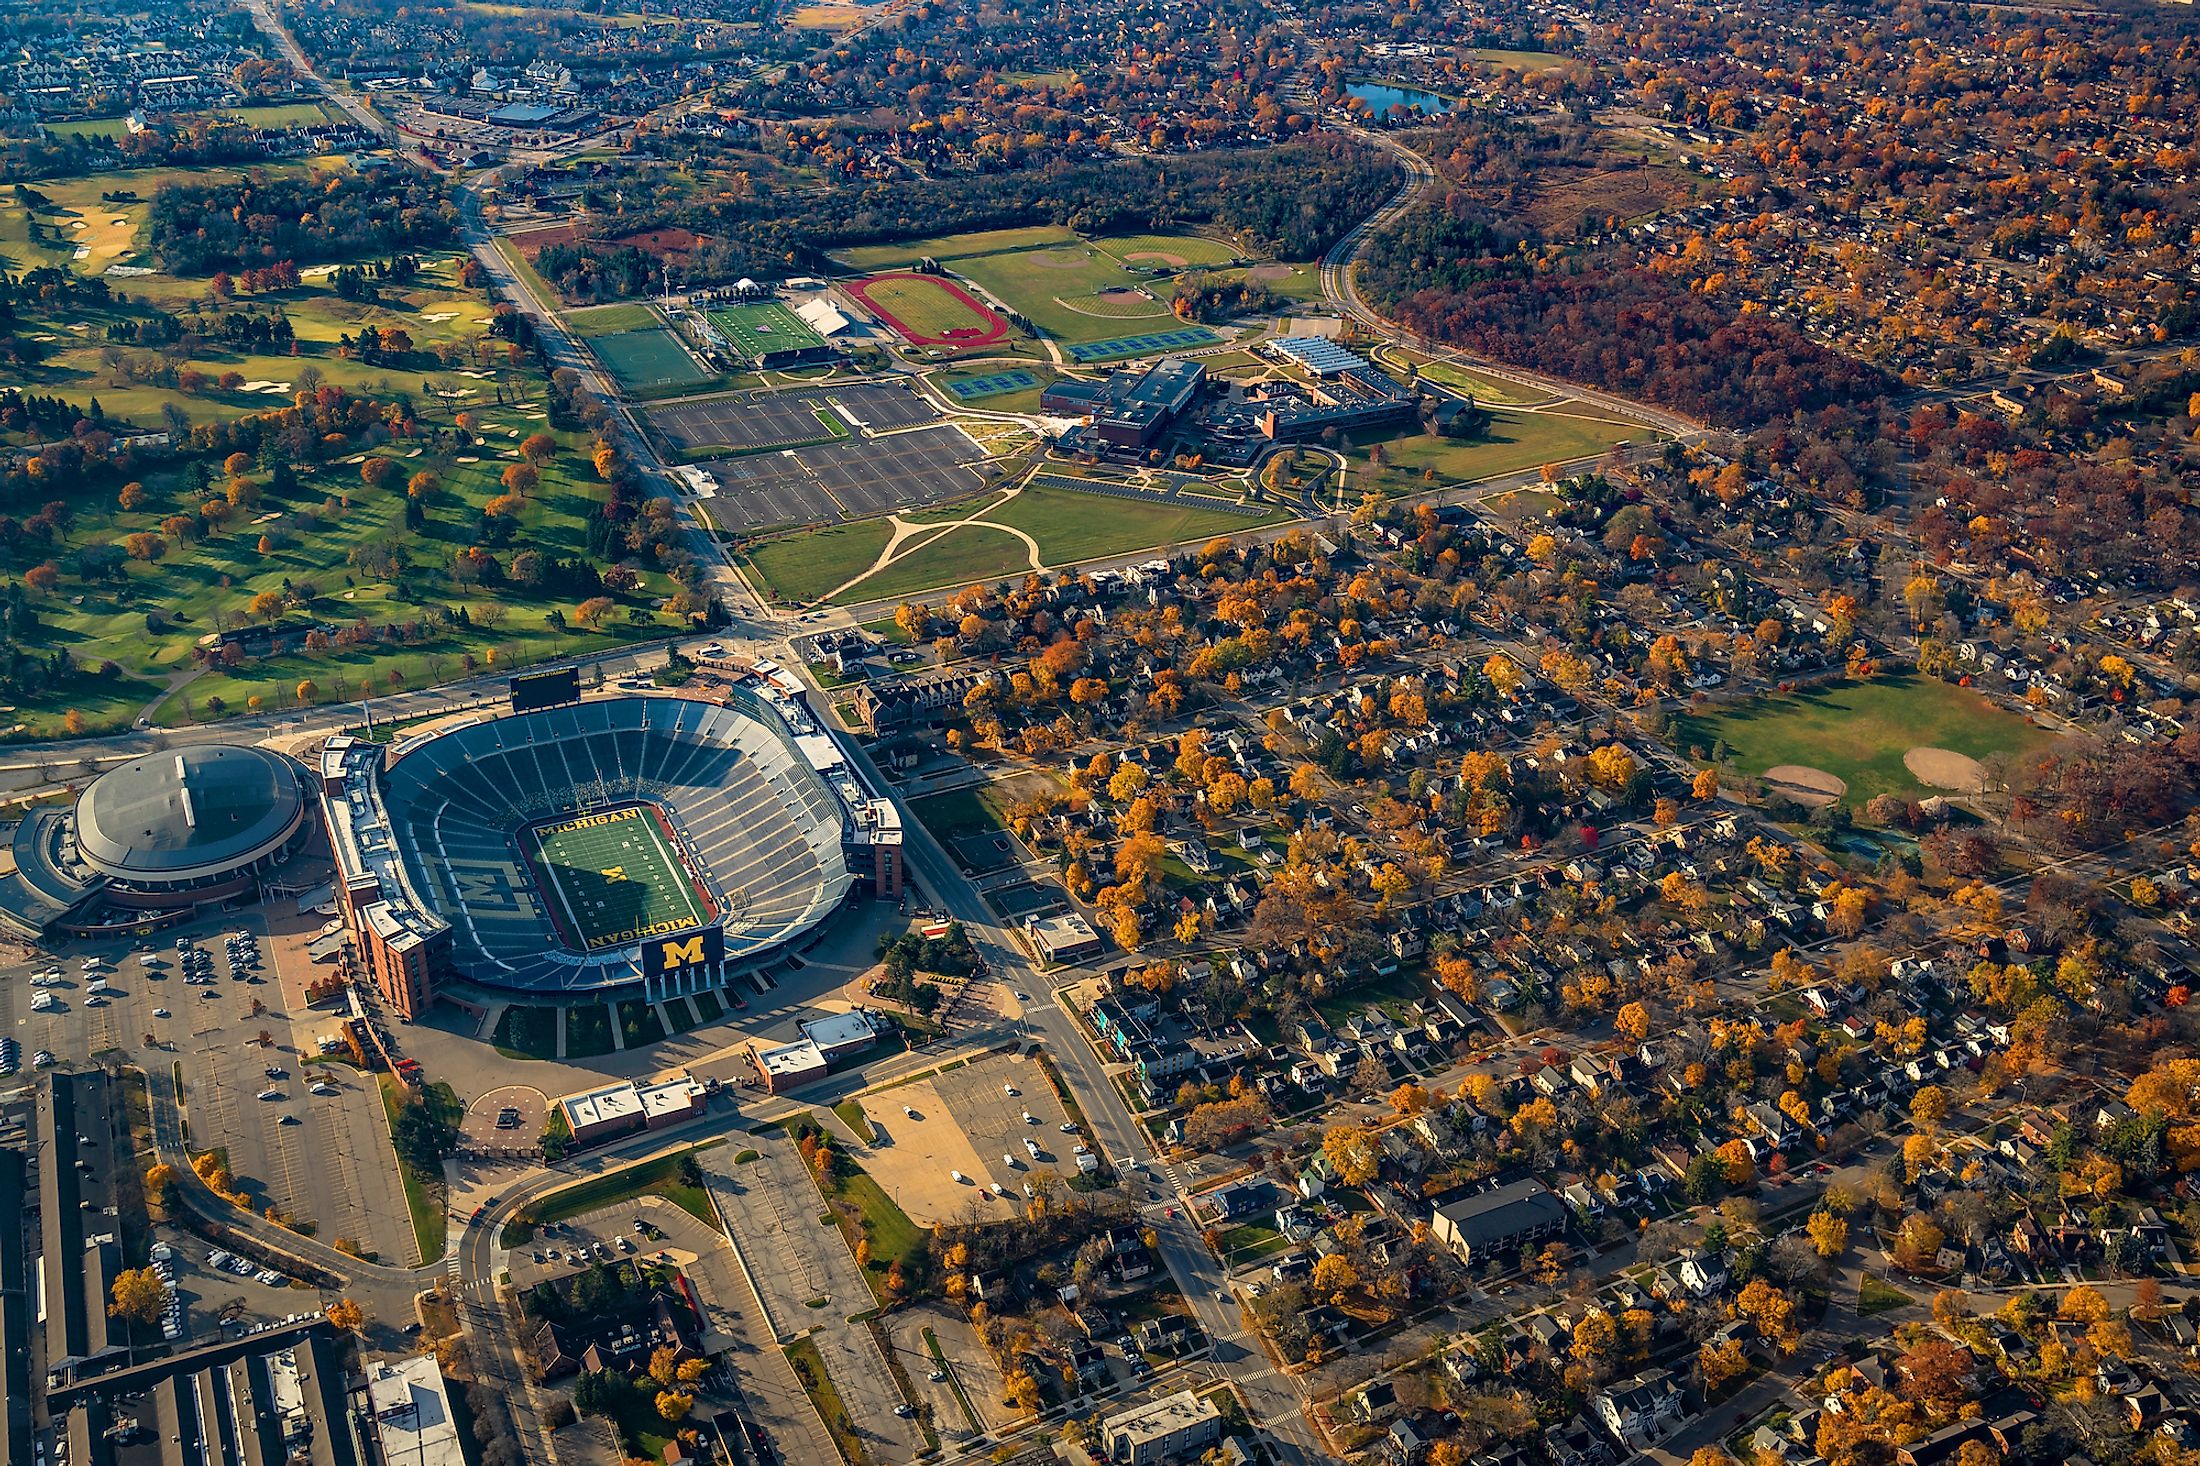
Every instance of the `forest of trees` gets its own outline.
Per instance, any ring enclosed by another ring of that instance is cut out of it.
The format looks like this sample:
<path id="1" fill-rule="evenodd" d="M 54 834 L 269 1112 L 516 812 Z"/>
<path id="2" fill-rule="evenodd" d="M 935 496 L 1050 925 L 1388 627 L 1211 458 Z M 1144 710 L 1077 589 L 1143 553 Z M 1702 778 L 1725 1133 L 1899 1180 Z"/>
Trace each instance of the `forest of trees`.
<path id="1" fill-rule="evenodd" d="M 804 196 L 799 209 L 769 191 L 691 209 L 672 204 L 617 220 L 611 235 L 676 224 L 704 236 L 685 263 L 691 281 L 761 276 L 814 267 L 828 249 L 936 233 L 1053 224 L 1095 234 L 1144 232 L 1205 225 L 1241 232 L 1260 250 L 1291 261 L 1316 258 L 1348 228 L 1377 209 L 1396 185 L 1397 167 L 1386 155 L 1339 136 L 1321 135 L 1262 149 L 1226 150 L 1189 157 L 1142 157 L 1056 163 L 1032 170 L 853 186 Z M 627 245 L 583 243 L 545 247 L 535 267 L 572 300 L 612 299 L 650 289 L 657 277 L 657 258 Z"/>
<path id="2" fill-rule="evenodd" d="M 457 214 L 439 183 L 404 169 L 281 177 L 255 174 L 236 182 L 164 186 L 152 196 L 146 240 L 159 267 L 182 276 L 283 262 L 297 262 L 395 254 L 405 249 L 446 244 L 455 237 Z"/>
<path id="3" fill-rule="evenodd" d="M 1528 274 L 1512 270 L 1450 288 L 1438 284 L 1401 294 L 1370 295 L 1409 329 L 1480 354 L 1641 398 L 1720 424 L 1750 428 L 1795 412 L 1813 412 L 1829 406 L 1869 407 L 1895 385 L 1881 371 L 1821 347 L 1783 323 L 1737 315 L 1650 272 L 1631 268 L 1591 267 L 1572 273 Z M 1395 272 L 1388 277 L 1394 290 L 1411 278 Z"/>

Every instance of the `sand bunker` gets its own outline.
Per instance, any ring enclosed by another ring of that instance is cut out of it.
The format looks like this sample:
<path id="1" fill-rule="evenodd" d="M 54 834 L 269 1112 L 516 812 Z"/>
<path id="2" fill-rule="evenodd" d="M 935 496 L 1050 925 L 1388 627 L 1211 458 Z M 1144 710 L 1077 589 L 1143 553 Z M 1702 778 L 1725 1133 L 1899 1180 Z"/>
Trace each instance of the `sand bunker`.
<path id="1" fill-rule="evenodd" d="M 1764 777 L 1769 790 L 1810 808 L 1830 804 L 1847 792 L 1846 781 L 1825 771 L 1810 766 L 1780 765 L 1768 769 Z"/>
<path id="2" fill-rule="evenodd" d="M 1944 748 L 1920 746 L 1909 749 L 1904 756 L 1905 767 L 1922 784 L 1932 788 L 1974 794 L 1984 789 L 1984 770 L 1976 759 Z"/>

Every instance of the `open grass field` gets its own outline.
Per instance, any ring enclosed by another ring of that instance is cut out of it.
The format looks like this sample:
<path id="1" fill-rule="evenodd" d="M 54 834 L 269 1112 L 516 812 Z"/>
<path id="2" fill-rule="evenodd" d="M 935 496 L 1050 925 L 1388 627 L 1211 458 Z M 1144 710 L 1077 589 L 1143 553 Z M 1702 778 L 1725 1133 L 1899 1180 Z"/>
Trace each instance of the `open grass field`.
<path id="1" fill-rule="evenodd" d="M 1905 765 L 1905 753 L 1917 747 L 1942 748 L 1982 761 L 1999 754 L 2019 754 L 2046 746 L 2055 736 L 1999 708 L 1977 693 L 1926 677 L 1906 675 L 1845 682 L 1794 694 L 1759 698 L 1715 714 L 1682 719 L 1675 738 L 1681 750 L 1705 759 L 1723 742 L 1734 767 L 1759 777 L 1772 768 L 1791 765 L 1824 770 L 1847 783 L 1846 802 L 1859 807 L 1882 792 L 1912 798 L 1935 792 L 1920 784 Z"/>
<path id="2" fill-rule="evenodd" d="M 1202 236 L 1181 234 L 1144 234 L 1124 236 L 1099 236 L 1092 241 L 1095 247 L 1117 261 L 1135 269 L 1152 270 L 1157 268 L 1172 270 L 1229 265 L 1241 258 L 1239 251 L 1231 244 Z"/>
<path id="3" fill-rule="evenodd" d="M 573 310 L 563 313 L 567 326 L 582 337 L 593 337 L 649 330 L 662 326 L 663 320 L 654 307 L 634 303 L 621 303 Z"/>
<path id="4" fill-rule="evenodd" d="M 1471 53 L 1475 61 L 1485 65 L 1513 71 L 1532 72 L 1556 66 L 1565 60 L 1563 56 L 1552 52 L 1491 48 L 1478 48 Z"/>
<path id="5" fill-rule="evenodd" d="M 1473 395 L 1477 402 L 1487 406 L 1528 406 L 1550 402 L 1551 395 L 1523 385 L 1481 374 L 1448 362 L 1436 362 L 1415 356 L 1409 359 L 1415 360 L 1420 378 Z"/>
<path id="6" fill-rule="evenodd" d="M 906 268 L 927 257 L 979 286 L 1054 338 L 1077 344 L 1137 335 L 1125 322 L 1166 323 L 1171 317 L 1165 276 L 1187 268 L 1253 268 L 1274 275 L 1270 285 L 1282 294 L 1318 295 L 1318 280 L 1309 267 L 1244 266 L 1241 252 L 1229 242 L 1192 234 L 1160 233 L 1083 238 L 1064 228 L 1041 227 L 976 232 L 845 250 L 838 257 L 853 268 L 876 271 Z"/>
<path id="7" fill-rule="evenodd" d="M 942 263 L 985 254 L 1053 246 L 1074 246 L 1082 242 L 1073 231 L 1052 225 L 973 232 L 852 248 L 838 252 L 836 257 L 853 269 L 868 272 L 905 268 L 929 257 Z"/>
<path id="8" fill-rule="evenodd" d="M 545 905 L 558 919 L 563 934 L 582 950 L 594 951 L 696 926 L 706 919 L 707 910 L 652 807 L 638 804 L 566 818 L 532 828 L 526 838 L 531 871 L 545 888 Z"/>
<path id="9" fill-rule="evenodd" d="M 1147 295 L 1151 279 L 1132 273 L 1100 249 L 1080 240 L 1069 244 L 964 257 L 949 262 L 947 267 L 981 286 L 1053 337 L 1069 342 L 1092 341 L 1131 334 L 1123 325 L 1124 319 L 1170 320 L 1168 304 Z M 1096 315 L 1097 298 L 1119 302 L 1126 311 L 1135 308 L 1135 316 L 1116 311 Z M 1167 292 L 1153 286 L 1155 296 Z"/>
<path id="10" fill-rule="evenodd" d="M 1009 323 L 955 282 L 937 276 L 911 273 L 891 273 L 873 276 L 846 286 L 849 295 L 881 318 L 911 345 L 947 347 L 962 350 L 994 345 L 1010 335 Z"/>
<path id="11" fill-rule="evenodd" d="M 977 500 L 904 515 L 905 522 L 946 526 L 903 541 L 892 562 L 850 583 L 883 549 L 890 533 L 880 519 L 765 542 L 750 551 L 750 567 L 783 597 L 804 602 L 826 596 L 841 605 L 892 598 L 1023 575 L 1032 569 L 1032 544 L 1048 568 L 1239 532 L 1288 517 L 1283 510 L 1247 515 L 1185 499 L 1114 497 L 1060 488 L 1027 486 L 1013 495 L 996 496 L 989 505 Z"/>
<path id="12" fill-rule="evenodd" d="M 211 113 L 156 114 L 160 116 L 190 117 L 212 115 L 261 129 L 281 129 L 322 126 L 333 120 L 320 104 L 300 102 L 213 109 Z M 48 130 L 56 135 L 119 139 L 127 133 L 127 118 L 117 117 L 50 123 Z"/>
<path id="13" fill-rule="evenodd" d="M 587 338 L 587 344 L 603 365 L 629 392 L 646 393 L 672 388 L 699 386 L 714 379 L 665 327 L 658 327 Z"/>
<path id="14" fill-rule="evenodd" d="M 1029 487 L 986 517 L 992 521 L 1022 529 L 1039 543 L 1043 559 L 1051 566 L 1131 553 L 1142 549 L 1233 534 L 1289 517 L 1282 509 L 1257 517 L 1206 507 L 1182 499 L 1145 502 L 1053 488 Z"/>
<path id="15" fill-rule="evenodd" d="M 1559 414 L 1497 410 L 1484 437 L 1456 441 L 1423 433 L 1383 444 L 1388 463 L 1379 480 L 1384 492 L 1394 494 L 1414 492 L 1429 487 L 1473 481 L 1491 476 L 1595 455 L 1618 443 L 1651 440 L 1655 435 L 1648 427 Z"/>
<path id="16" fill-rule="evenodd" d="M 737 353 L 753 366 L 768 354 L 821 347 L 823 340 L 788 307 L 774 300 L 732 306 L 714 307 L 704 312 L 711 325 L 724 335 Z"/>
<path id="17" fill-rule="evenodd" d="M 914 550 L 830 598 L 837 604 L 852 604 L 882 598 L 898 598 L 917 593 L 1023 576 L 1033 568 L 1027 546 L 1007 531 L 987 525 L 975 524 L 940 532 Z"/>
<path id="18" fill-rule="evenodd" d="M 889 541 L 891 531 L 884 519 L 868 519 L 771 538 L 750 546 L 743 558 L 747 568 L 768 587 L 790 601 L 805 602 L 823 596 L 870 566 Z"/>

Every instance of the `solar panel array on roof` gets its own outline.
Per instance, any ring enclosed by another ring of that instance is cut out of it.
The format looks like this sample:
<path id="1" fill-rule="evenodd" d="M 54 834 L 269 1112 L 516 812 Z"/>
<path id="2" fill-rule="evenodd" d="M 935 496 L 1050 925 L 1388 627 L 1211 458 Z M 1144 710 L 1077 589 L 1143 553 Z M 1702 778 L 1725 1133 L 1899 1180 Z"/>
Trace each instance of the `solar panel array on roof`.
<path id="1" fill-rule="evenodd" d="M 1286 336 L 1274 342 L 1275 347 L 1319 376 L 1325 377 L 1365 369 L 1368 365 L 1363 359 L 1326 338 L 1306 336 Z"/>

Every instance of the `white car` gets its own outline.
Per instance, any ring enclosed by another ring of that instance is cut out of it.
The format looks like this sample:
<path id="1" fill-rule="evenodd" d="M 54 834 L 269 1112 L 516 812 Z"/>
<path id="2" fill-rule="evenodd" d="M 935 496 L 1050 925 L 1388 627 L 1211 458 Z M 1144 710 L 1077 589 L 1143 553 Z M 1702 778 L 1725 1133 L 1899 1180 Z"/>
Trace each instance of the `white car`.
<path id="1" fill-rule="evenodd" d="M 1019 1092 L 1013 1084 L 1008 1083 L 1004 1083 L 1002 1087 L 1004 1095 L 1008 1097 L 1017 1097 Z"/>
<path id="2" fill-rule="evenodd" d="M 1024 1141 L 1024 1146 L 1031 1157 L 1036 1160 L 1040 1155 L 1040 1148 L 1035 1141 L 1027 1137 Z"/>
<path id="3" fill-rule="evenodd" d="M 164 1007 L 156 1007 L 151 1014 L 157 1019 L 166 1019 L 172 1016 L 170 1010 Z"/>
<path id="4" fill-rule="evenodd" d="M 319 1096 L 333 1096 L 340 1092 L 335 1086 L 325 1083 L 316 1083 L 309 1087 L 309 1093 Z"/>
<path id="5" fill-rule="evenodd" d="M 261 1090 L 256 1097 L 262 1101 L 270 1101 L 279 1100 L 284 1097 L 281 1090 L 273 1088 Z"/>
<path id="6" fill-rule="evenodd" d="M 920 1118 L 917 1111 L 913 1107 L 905 1105 L 904 1110 L 905 1116 L 914 1120 Z"/>
<path id="7" fill-rule="evenodd" d="M 1078 1133 L 1078 1126 L 1070 1122 L 1064 1122 L 1059 1126 L 1059 1130 L 1065 1134 L 1073 1134 Z"/>
<path id="8" fill-rule="evenodd" d="M 95 992 L 85 999 L 85 1007 L 99 1007 L 106 1006 L 109 1000 L 104 996 Z"/>

